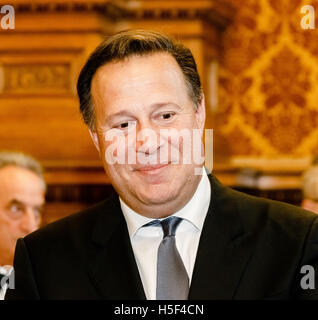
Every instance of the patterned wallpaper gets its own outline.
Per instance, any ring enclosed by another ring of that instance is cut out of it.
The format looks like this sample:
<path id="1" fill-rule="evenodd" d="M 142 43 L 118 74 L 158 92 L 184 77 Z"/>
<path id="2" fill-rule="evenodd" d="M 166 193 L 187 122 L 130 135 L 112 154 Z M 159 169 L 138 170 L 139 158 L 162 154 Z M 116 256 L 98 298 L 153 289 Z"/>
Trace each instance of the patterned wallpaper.
<path id="1" fill-rule="evenodd" d="M 242 156 L 272 158 L 299 158 L 308 157 L 318 153 L 318 1 L 286 0 L 229 0 L 238 10 L 234 21 L 225 32 L 219 74 L 219 108 L 216 114 L 214 127 L 222 137 L 223 151 L 231 156 Z M 310 4 L 316 9 L 316 30 L 303 30 L 300 26 L 300 21 L 303 16 L 300 12 L 301 6 Z"/>

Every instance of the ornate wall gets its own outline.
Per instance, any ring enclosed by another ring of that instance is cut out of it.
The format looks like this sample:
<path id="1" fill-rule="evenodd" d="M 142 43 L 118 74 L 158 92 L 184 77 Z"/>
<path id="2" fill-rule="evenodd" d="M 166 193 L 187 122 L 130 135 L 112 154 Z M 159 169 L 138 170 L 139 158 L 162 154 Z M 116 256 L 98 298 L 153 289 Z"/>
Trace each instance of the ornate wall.
<path id="1" fill-rule="evenodd" d="M 240 163 L 251 163 L 249 159 L 257 157 L 272 160 L 285 158 L 290 165 L 294 161 L 305 165 L 311 156 L 318 153 L 318 30 L 303 30 L 300 26 L 300 21 L 303 16 L 300 12 L 301 6 L 311 4 L 318 11 L 318 1 L 286 0 L 247 0 L 241 1 L 231 0 L 232 5 L 236 7 L 237 11 L 234 21 L 227 29 L 223 39 L 223 44 L 219 75 L 219 107 L 217 112 L 214 116 L 213 123 L 215 130 L 219 132 L 223 147 L 217 151 L 231 157 L 233 161 L 240 158 Z M 284 171 L 284 164 L 280 167 Z"/>

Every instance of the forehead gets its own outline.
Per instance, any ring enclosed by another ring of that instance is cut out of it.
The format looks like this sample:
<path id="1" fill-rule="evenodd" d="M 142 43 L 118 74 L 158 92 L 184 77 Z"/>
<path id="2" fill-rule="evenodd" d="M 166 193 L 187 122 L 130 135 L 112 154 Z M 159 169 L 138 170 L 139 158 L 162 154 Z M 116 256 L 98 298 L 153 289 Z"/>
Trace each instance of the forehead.
<path id="1" fill-rule="evenodd" d="M 174 97 L 178 97 L 186 95 L 186 86 L 184 77 L 181 69 L 173 56 L 167 53 L 155 53 L 143 56 L 133 56 L 121 61 L 108 63 L 98 69 L 92 80 L 92 95 L 94 103 L 105 102 L 105 100 L 110 103 L 117 102 L 123 99 L 137 99 L 141 97 L 146 98 L 153 98 L 157 95 L 170 95 Z"/>
<path id="2" fill-rule="evenodd" d="M 36 198 L 43 197 L 44 193 L 43 183 L 40 177 L 39 177 L 34 173 L 27 169 L 21 168 L 14 166 L 7 166 L 0 169 L 0 198 L 15 196 L 19 196 L 21 199 L 31 197 Z"/>

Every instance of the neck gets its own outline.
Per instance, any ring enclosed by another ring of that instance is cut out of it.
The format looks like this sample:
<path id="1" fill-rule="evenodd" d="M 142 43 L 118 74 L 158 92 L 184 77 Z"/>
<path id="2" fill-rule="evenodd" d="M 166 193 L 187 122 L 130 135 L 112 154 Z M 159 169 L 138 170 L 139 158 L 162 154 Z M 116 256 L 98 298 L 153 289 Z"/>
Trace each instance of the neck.
<path id="1" fill-rule="evenodd" d="M 173 214 L 180 210 L 190 201 L 197 189 L 202 177 L 201 175 L 198 175 L 194 181 L 190 184 L 186 184 L 183 190 L 179 193 L 177 197 L 166 202 L 162 203 L 147 203 L 147 204 L 140 202 L 131 201 L 131 199 L 127 199 L 121 195 L 120 196 L 130 208 L 131 208 L 137 213 L 148 218 L 157 219 L 164 218 Z M 185 190 L 188 188 L 189 190 Z"/>
<path id="2" fill-rule="evenodd" d="M 0 262 L 0 266 L 13 266 L 13 259 L 6 258 L 2 258 L 1 256 Z"/>

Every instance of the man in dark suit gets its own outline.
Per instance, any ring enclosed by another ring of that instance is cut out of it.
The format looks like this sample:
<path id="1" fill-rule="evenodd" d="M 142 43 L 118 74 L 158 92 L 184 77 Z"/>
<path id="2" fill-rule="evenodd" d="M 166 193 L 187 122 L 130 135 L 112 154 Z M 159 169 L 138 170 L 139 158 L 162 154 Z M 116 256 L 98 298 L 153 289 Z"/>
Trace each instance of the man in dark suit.
<path id="1" fill-rule="evenodd" d="M 9 276 L 12 270 L 16 241 L 39 228 L 41 221 L 41 214 L 44 205 L 46 185 L 43 176 L 43 171 L 39 162 L 32 157 L 21 152 L 5 151 L 0 151 L 0 300 L 4 299 L 5 293 L 8 286 L 12 285 Z"/>
<path id="2" fill-rule="evenodd" d="M 105 170 L 117 194 L 92 208 L 54 223 L 18 241 L 15 258 L 16 289 L 8 291 L 6 299 L 318 299 L 318 292 L 315 285 L 318 262 L 318 221 L 316 215 L 286 204 L 248 196 L 223 186 L 215 177 L 205 172 L 202 162 L 193 160 L 194 156 L 201 153 L 203 146 L 188 138 L 187 132 L 203 132 L 205 117 L 204 99 L 195 62 L 190 50 L 159 33 L 139 30 L 119 33 L 102 43 L 89 58 L 79 77 L 78 90 L 82 115 L 89 128 L 93 140 L 100 153 Z"/>

